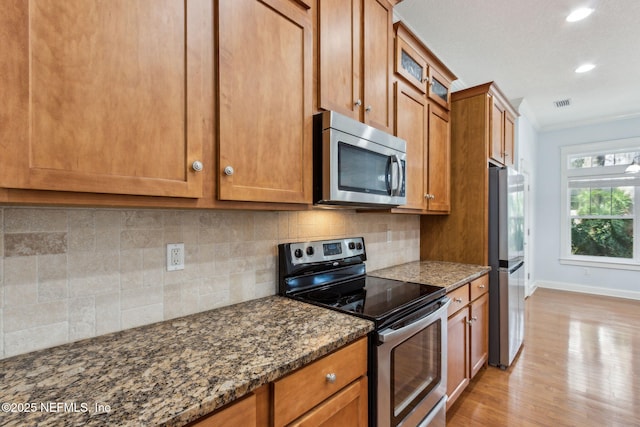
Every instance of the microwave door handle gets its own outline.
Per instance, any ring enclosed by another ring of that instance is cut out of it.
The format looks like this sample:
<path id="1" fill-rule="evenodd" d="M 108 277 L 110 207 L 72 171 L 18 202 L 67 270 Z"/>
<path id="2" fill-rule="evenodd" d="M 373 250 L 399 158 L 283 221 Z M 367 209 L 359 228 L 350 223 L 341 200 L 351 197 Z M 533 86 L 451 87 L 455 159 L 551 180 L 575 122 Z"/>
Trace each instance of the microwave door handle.
<path id="1" fill-rule="evenodd" d="M 392 183 L 393 181 L 393 169 L 392 167 L 393 161 L 392 157 L 389 157 L 387 162 L 385 174 L 385 182 L 386 186 L 387 194 L 392 195 L 393 193 Z"/>
<path id="2" fill-rule="evenodd" d="M 397 191 L 395 195 L 400 196 L 402 192 L 402 188 L 404 184 L 404 173 L 402 163 L 400 159 L 396 154 L 395 156 L 397 160 L 398 168 L 398 184 Z"/>
<path id="3" fill-rule="evenodd" d="M 396 167 L 392 167 L 392 175 L 391 179 L 392 183 L 396 183 L 396 186 L 391 188 L 390 195 L 393 196 L 398 196 L 400 195 L 403 183 L 402 165 L 399 156 L 394 154 L 389 158 L 391 159 L 390 163 L 398 165 Z"/>

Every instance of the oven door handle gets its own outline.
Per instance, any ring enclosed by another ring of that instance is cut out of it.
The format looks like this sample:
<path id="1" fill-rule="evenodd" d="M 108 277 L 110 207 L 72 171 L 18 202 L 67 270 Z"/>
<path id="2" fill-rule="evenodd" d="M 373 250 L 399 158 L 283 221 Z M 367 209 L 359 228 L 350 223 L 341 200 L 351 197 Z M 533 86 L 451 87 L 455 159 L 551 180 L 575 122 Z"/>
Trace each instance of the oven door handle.
<path id="1" fill-rule="evenodd" d="M 386 328 L 378 333 L 378 338 L 381 343 L 388 343 L 397 340 L 401 340 L 405 337 L 413 335 L 431 324 L 434 320 L 443 316 L 443 311 L 445 314 L 451 299 L 445 296 L 445 299 L 441 306 L 435 311 L 426 315 L 407 325 L 406 325 L 399 329 Z"/>

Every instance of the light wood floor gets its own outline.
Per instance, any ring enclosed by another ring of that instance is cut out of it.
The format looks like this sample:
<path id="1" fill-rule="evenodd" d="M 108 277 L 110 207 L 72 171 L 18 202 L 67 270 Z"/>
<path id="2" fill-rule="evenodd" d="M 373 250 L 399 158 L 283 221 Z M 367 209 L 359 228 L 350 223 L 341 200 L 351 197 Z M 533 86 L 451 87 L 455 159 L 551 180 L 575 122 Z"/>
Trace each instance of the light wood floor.
<path id="1" fill-rule="evenodd" d="M 604 297 L 542 289 L 538 289 L 526 302 L 526 323 L 524 345 L 514 364 L 504 371 L 494 367 L 483 368 L 447 414 L 447 427 L 464 426 L 640 426 L 640 301 Z"/>

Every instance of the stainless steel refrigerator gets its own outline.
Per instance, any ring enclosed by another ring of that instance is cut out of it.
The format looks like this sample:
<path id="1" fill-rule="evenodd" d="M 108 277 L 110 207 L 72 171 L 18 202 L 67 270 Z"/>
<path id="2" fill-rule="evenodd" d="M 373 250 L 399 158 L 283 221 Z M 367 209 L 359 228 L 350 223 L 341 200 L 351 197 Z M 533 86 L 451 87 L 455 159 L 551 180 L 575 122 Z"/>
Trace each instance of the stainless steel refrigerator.
<path id="1" fill-rule="evenodd" d="M 513 168 L 489 166 L 489 263 L 491 267 L 489 290 L 489 364 L 505 369 L 512 363 L 523 343 L 524 327 L 524 286 L 524 183 L 523 176 L 517 173 Z"/>

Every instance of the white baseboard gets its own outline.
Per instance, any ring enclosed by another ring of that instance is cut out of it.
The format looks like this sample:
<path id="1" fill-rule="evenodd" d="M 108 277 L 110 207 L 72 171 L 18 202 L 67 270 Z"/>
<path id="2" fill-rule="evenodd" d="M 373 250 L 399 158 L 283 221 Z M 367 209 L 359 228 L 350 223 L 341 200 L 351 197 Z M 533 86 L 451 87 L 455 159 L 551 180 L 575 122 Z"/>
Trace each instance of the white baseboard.
<path id="1" fill-rule="evenodd" d="M 540 288 L 545 288 L 565 291 L 582 293 L 629 299 L 640 300 L 640 292 L 591 286 L 570 283 L 543 281 L 536 281 L 534 284 L 533 289 Z"/>

